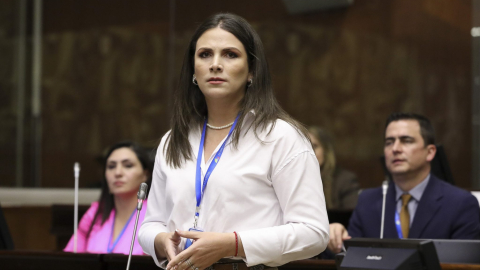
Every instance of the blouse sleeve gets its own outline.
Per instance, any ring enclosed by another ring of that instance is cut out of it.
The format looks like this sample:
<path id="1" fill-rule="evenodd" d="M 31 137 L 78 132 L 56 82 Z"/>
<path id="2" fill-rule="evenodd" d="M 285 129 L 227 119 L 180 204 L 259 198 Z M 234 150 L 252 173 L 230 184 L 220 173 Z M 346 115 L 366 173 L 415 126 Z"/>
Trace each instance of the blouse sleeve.
<path id="1" fill-rule="evenodd" d="M 87 246 L 87 234 L 96 212 L 98 208 L 98 202 L 93 202 L 90 207 L 80 220 L 77 233 L 77 252 L 86 252 Z M 67 245 L 63 251 L 68 252 L 74 252 L 74 236 L 73 234 Z"/>
<path id="2" fill-rule="evenodd" d="M 249 267 L 261 263 L 272 267 L 281 265 L 291 261 L 313 257 L 325 250 L 329 240 L 329 225 L 320 173 L 319 165 L 311 146 L 307 145 L 304 150 L 292 156 L 290 145 L 279 145 L 278 149 L 285 149 L 290 153 L 275 153 L 284 156 L 272 175 L 272 184 L 283 212 L 283 221 L 284 225 L 238 232 L 244 247 L 246 257 L 245 261 Z M 302 140 L 297 137 L 297 141 Z"/>
<path id="3" fill-rule="evenodd" d="M 155 252 L 154 241 L 156 236 L 160 233 L 165 232 L 169 232 L 166 226 L 167 217 L 166 216 L 167 210 L 165 207 L 165 178 L 160 169 L 160 158 L 161 158 L 166 136 L 164 136 L 157 150 L 152 178 L 152 183 L 148 197 L 148 202 L 146 214 L 138 233 L 138 240 L 145 253 L 152 256 L 156 265 L 160 267 L 165 265 L 166 259 L 159 261 Z"/>

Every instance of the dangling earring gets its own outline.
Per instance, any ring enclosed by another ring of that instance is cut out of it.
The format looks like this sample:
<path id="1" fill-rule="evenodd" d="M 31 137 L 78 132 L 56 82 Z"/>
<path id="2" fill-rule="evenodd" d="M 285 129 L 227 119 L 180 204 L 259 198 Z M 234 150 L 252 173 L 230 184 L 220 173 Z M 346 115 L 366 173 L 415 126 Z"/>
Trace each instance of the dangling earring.
<path id="1" fill-rule="evenodd" d="M 194 73 L 192 81 L 194 85 L 198 85 L 197 81 L 196 80 L 195 74 Z"/>
<path id="2" fill-rule="evenodd" d="M 253 83 L 253 79 L 249 79 L 247 83 L 247 88 L 251 87 Z"/>

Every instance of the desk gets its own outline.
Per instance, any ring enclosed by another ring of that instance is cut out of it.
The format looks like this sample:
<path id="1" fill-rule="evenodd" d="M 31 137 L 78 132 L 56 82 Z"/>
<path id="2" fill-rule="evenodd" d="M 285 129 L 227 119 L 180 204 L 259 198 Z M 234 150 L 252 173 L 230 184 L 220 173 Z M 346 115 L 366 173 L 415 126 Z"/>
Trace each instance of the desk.
<path id="1" fill-rule="evenodd" d="M 334 260 L 315 260 L 303 260 L 291 262 L 278 268 L 281 270 L 300 270 L 317 269 L 334 270 L 336 269 Z M 107 270 L 124 270 L 126 267 L 128 256 L 117 254 L 103 254 L 103 260 L 107 265 Z M 153 259 L 149 256 L 132 256 L 132 260 L 130 270 L 159 270 L 159 268 L 154 264 Z M 1 260 L 1 254 L 0 257 Z"/>
<path id="2" fill-rule="evenodd" d="M 71 270 L 105 270 L 105 264 L 101 259 L 102 255 L 96 254 L 75 254 L 59 252 L 15 251 L 0 251 L 0 268 L 3 270 L 62 270 L 66 269 Z"/>
<path id="3" fill-rule="evenodd" d="M 58 252 L 44 252 L 22 251 L 0 251 L 0 266 L 2 270 L 62 270 L 66 269 L 71 270 L 125 270 L 128 256 L 119 254 L 78 254 Z M 316 269 L 320 270 L 327 269 L 336 269 L 335 264 L 333 260 L 317 260 L 310 259 L 306 260 L 295 261 L 279 267 L 280 270 L 303 270 Z M 149 256 L 132 256 L 131 270 L 158 270 L 159 268 L 154 264 L 153 259 Z M 480 265 L 452 264 L 441 264 L 442 269 L 447 270 L 480 270 Z"/>

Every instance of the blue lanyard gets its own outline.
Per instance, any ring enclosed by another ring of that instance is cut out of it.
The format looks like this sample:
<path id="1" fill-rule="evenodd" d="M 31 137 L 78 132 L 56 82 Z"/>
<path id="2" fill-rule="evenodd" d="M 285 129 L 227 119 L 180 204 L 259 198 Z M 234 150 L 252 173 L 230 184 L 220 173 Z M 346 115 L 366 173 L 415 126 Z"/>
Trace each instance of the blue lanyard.
<path id="1" fill-rule="evenodd" d="M 399 239 L 403 239 L 403 235 L 401 227 L 401 222 L 399 216 L 399 214 L 396 210 L 395 212 L 395 223 L 397 231 L 397 232 Z"/>
<path id="2" fill-rule="evenodd" d="M 203 128 L 202 133 L 199 149 L 197 157 L 196 178 L 196 186 L 195 184 L 196 192 L 196 207 L 194 220 L 194 228 L 196 228 L 200 210 L 200 205 L 202 200 L 202 196 L 204 192 L 210 176 L 213 171 L 218 163 L 221 157 L 226 144 L 234 129 L 237 123 L 240 113 L 236 118 L 225 140 L 216 154 L 213 161 L 212 161 L 205 174 L 204 182 L 202 188 L 201 181 L 201 167 L 202 157 L 204 145 L 205 135 L 206 129 L 207 119 L 205 120 Z"/>
<path id="3" fill-rule="evenodd" d="M 124 227 L 116 239 L 112 246 L 110 244 L 112 241 L 114 229 L 115 219 L 113 220 L 112 225 L 111 233 L 107 247 L 107 253 L 112 253 L 113 250 L 116 246 L 119 240 L 123 235 L 130 222 L 136 211 L 135 209 L 132 214 L 128 220 Z"/>

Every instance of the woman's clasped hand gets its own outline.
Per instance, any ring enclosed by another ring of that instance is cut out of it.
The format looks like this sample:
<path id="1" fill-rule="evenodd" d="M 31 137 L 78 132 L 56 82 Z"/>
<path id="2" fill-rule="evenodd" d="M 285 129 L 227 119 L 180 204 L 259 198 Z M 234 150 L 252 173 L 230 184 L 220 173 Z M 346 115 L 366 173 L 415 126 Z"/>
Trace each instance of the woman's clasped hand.
<path id="1" fill-rule="evenodd" d="M 172 234 L 165 234 L 169 238 L 165 243 L 169 242 L 172 244 L 164 248 L 169 262 L 166 269 L 171 269 L 171 268 L 179 270 L 192 268 L 193 269 L 197 268 L 200 270 L 208 267 L 222 258 L 232 256 L 235 254 L 235 237 L 234 233 L 224 233 L 202 232 L 181 231 L 177 230 Z M 187 249 L 176 255 L 175 244 L 180 242 L 180 237 L 182 237 L 194 240 L 193 244 Z"/>

